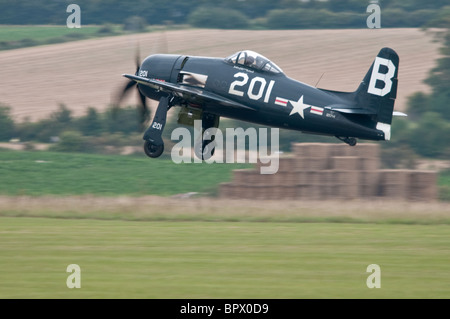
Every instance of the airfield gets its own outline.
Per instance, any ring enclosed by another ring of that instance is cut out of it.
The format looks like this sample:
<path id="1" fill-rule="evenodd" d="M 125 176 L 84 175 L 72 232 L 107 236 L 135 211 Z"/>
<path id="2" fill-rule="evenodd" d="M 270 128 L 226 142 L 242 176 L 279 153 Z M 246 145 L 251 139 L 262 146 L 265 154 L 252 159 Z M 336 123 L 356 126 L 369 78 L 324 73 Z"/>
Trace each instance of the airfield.
<path id="1" fill-rule="evenodd" d="M 417 204 L 355 201 L 350 203 L 340 202 L 281 202 L 230 201 L 198 199 L 188 200 L 152 198 L 92 198 L 88 196 L 68 198 L 19 198 L 13 201 L 2 199 L 0 234 L 1 298 L 236 298 L 397 298 L 449 298 L 449 206 L 440 204 Z M 66 266 L 77 263 L 81 269 L 81 289 L 66 288 Z M 381 289 L 371 289 L 365 284 L 368 277 L 367 266 L 377 264 L 381 269 Z"/>
<path id="2" fill-rule="evenodd" d="M 188 190 L 203 183 L 208 186 L 232 180 L 232 171 L 218 173 L 218 166 L 180 166 L 162 161 L 114 155 L 57 154 L 48 152 L 17 152 L 0 150 L 0 276 L 0 298 L 272 298 L 450 298 L 450 206 L 448 202 L 363 198 L 320 200 L 227 199 L 204 193 L 191 194 Z M 400 79 L 396 110 L 404 111 L 407 97 L 414 92 L 430 90 L 423 82 L 439 55 L 439 43 L 434 41 L 432 33 L 414 29 L 392 29 L 366 30 L 345 30 L 246 31 L 240 30 L 178 30 L 87 40 L 0 52 L 1 81 L 0 102 L 8 104 L 17 120 L 45 118 L 64 102 L 76 115 L 82 115 L 89 106 L 105 110 L 124 81 L 120 74 L 134 72 L 135 49 L 138 44 L 142 57 L 156 52 L 224 57 L 242 49 L 254 50 L 273 60 L 288 76 L 313 85 L 321 78 L 318 87 L 336 90 L 353 91 L 359 84 L 379 50 L 386 46 L 394 48 L 400 56 Z M 68 288 L 66 283 L 70 263 L 81 267 L 81 288 Z M 369 288 L 367 266 L 378 264 L 381 270 L 381 288 Z M 136 104 L 133 96 L 123 103 Z"/>

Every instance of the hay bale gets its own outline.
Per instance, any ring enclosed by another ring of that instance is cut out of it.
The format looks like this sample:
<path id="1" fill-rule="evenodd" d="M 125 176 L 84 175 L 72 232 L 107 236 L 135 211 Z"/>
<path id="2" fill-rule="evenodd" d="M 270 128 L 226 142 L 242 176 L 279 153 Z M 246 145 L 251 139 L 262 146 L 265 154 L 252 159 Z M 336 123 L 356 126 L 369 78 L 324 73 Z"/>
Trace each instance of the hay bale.
<path id="1" fill-rule="evenodd" d="M 404 170 L 386 169 L 382 169 L 384 170 L 379 170 L 380 176 L 380 182 L 384 184 L 392 184 L 396 185 L 405 184 L 409 183 L 410 180 L 411 170 Z"/>
<path id="2" fill-rule="evenodd" d="M 412 200 L 423 201 L 433 201 L 438 199 L 437 174 L 437 172 L 431 171 L 411 171 L 410 185 L 408 199 Z"/>
<path id="3" fill-rule="evenodd" d="M 407 199 L 409 195 L 410 178 L 411 172 L 410 170 L 380 170 L 380 195 L 384 197 L 396 199 Z"/>
<path id="4" fill-rule="evenodd" d="M 319 175 L 317 171 L 304 171 L 298 173 L 297 184 L 300 185 L 318 185 L 318 177 Z"/>
<path id="5" fill-rule="evenodd" d="M 320 187 L 321 199 L 326 199 L 333 198 L 334 196 L 335 191 L 334 190 L 335 186 L 335 182 L 334 178 L 333 171 L 328 170 L 324 170 L 324 171 L 317 172 L 317 175 L 316 182 L 319 186 Z"/>
<path id="6" fill-rule="evenodd" d="M 349 170 L 334 170 L 329 174 L 332 174 L 333 183 L 338 186 L 343 185 L 359 185 L 359 176 L 360 172 L 359 171 Z"/>
<path id="7" fill-rule="evenodd" d="M 346 184 L 344 185 L 340 185 L 340 186 L 336 188 L 337 192 L 337 195 L 339 199 L 343 199 L 346 200 L 351 199 L 355 199 L 359 197 L 358 186 L 359 185 L 351 184 Z"/>
<path id="8" fill-rule="evenodd" d="M 295 171 L 293 172 L 282 172 L 279 177 L 281 180 L 281 185 L 290 187 L 295 186 L 298 184 L 298 178 L 299 172 L 295 172 Z"/>
<path id="9" fill-rule="evenodd" d="M 329 155 L 330 157 L 337 156 L 349 156 L 348 153 L 348 152 L 352 147 L 349 146 L 349 145 L 342 143 L 338 143 L 340 144 L 331 144 L 329 147 Z"/>
<path id="10" fill-rule="evenodd" d="M 373 157 L 375 158 L 369 157 L 361 157 L 359 162 L 360 164 L 360 170 L 369 171 L 374 171 L 379 169 L 380 167 L 380 158 L 378 157 Z"/>
<path id="11" fill-rule="evenodd" d="M 296 159 L 295 164 L 295 170 L 298 171 L 306 171 L 310 169 L 309 167 L 310 159 L 308 158 L 304 158 L 300 157 Z"/>
<path id="12" fill-rule="evenodd" d="M 290 172 L 297 171 L 297 159 L 294 157 L 280 157 L 279 160 L 279 167 L 278 172 Z"/>
<path id="13" fill-rule="evenodd" d="M 298 188 L 295 184 L 295 186 L 285 187 L 284 192 L 285 190 L 285 195 L 286 199 L 293 200 L 297 200 L 298 198 Z"/>
<path id="14" fill-rule="evenodd" d="M 331 169 L 340 170 L 359 170 L 361 166 L 360 162 L 361 158 L 360 157 L 350 156 L 335 156 L 331 157 Z"/>
<path id="15" fill-rule="evenodd" d="M 328 194 L 328 198 L 341 199 L 350 199 L 357 198 L 359 195 L 358 188 L 359 190 L 359 171 L 347 170 L 332 170 L 329 173 L 328 181 L 329 180 Z"/>
<path id="16" fill-rule="evenodd" d="M 305 197 L 305 187 L 307 186 L 303 185 L 297 185 L 296 189 L 297 197 L 298 200 L 303 200 Z"/>
<path id="17" fill-rule="evenodd" d="M 256 171 L 252 169 L 236 169 L 238 170 L 233 170 L 233 182 L 236 184 L 242 185 L 246 185 L 249 184 L 249 180 L 256 175 Z"/>
<path id="18" fill-rule="evenodd" d="M 230 198 L 231 196 L 232 184 L 230 183 L 223 183 L 219 184 L 219 197 L 222 198 Z"/>
<path id="19" fill-rule="evenodd" d="M 277 197 L 274 199 L 279 200 L 289 200 L 296 199 L 297 192 L 296 191 L 296 187 L 282 186 L 280 186 L 276 188 L 274 196 Z"/>
<path id="20" fill-rule="evenodd" d="M 321 197 L 321 190 L 319 185 L 316 185 L 311 184 L 307 185 L 304 185 L 302 191 L 302 199 L 307 200 L 319 200 Z"/>
<path id="21" fill-rule="evenodd" d="M 329 158 L 327 157 L 309 157 L 307 161 L 307 166 L 308 170 L 313 171 L 319 170 L 323 170 L 328 169 L 329 163 Z"/>
<path id="22" fill-rule="evenodd" d="M 270 200 L 274 200 L 278 199 L 278 186 L 267 186 L 265 189 L 265 199 Z"/>
<path id="23" fill-rule="evenodd" d="M 355 156 L 359 156 L 365 158 L 379 158 L 380 156 L 380 146 L 379 144 L 371 143 L 360 143 L 354 147 L 355 151 L 358 154 Z"/>
<path id="24" fill-rule="evenodd" d="M 379 182 L 379 172 L 375 170 L 373 171 L 361 171 L 359 175 L 359 195 L 364 198 L 369 198 L 378 196 Z"/>
<path id="25" fill-rule="evenodd" d="M 309 158 L 313 157 L 326 158 L 329 154 L 329 147 L 333 144 L 321 143 L 293 143 L 291 149 L 292 147 L 292 151 L 296 156 L 304 158 Z"/>

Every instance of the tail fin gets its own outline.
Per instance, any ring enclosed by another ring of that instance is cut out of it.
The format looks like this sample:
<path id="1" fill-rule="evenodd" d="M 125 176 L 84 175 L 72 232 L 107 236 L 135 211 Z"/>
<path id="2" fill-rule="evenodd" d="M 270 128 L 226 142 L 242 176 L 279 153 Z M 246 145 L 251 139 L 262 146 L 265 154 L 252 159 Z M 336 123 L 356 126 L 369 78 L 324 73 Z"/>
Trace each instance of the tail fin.
<path id="1" fill-rule="evenodd" d="M 399 58 L 397 54 L 393 49 L 387 48 L 381 49 L 356 92 L 356 102 L 359 107 L 367 110 L 376 115 L 374 119 L 377 123 L 377 129 L 383 130 L 387 140 L 390 136 L 390 128 L 397 91 L 399 63 Z"/>

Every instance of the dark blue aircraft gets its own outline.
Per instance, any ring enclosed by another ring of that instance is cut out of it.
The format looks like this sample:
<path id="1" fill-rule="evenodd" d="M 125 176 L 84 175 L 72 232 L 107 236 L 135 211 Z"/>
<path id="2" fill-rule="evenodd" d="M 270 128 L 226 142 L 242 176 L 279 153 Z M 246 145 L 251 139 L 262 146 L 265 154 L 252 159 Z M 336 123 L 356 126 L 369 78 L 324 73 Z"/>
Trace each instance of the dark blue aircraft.
<path id="1" fill-rule="evenodd" d="M 396 52 L 389 48 L 383 48 L 379 52 L 366 75 L 355 92 L 342 92 L 316 88 L 287 77 L 277 65 L 262 55 L 249 50 L 240 51 L 226 58 L 218 58 L 161 54 L 151 55 L 144 60 L 134 75 L 124 74 L 130 80 L 122 94 L 137 84 L 143 105 L 143 113 L 147 112 L 146 97 L 160 102 L 150 127 L 146 131 L 143 138 L 145 142 L 144 149 L 146 154 L 151 157 L 158 157 L 163 153 L 164 145 L 161 135 L 166 122 L 167 112 L 173 106 L 181 107 L 179 124 L 188 124 L 201 119 L 203 131 L 212 127 L 218 127 L 220 116 L 255 123 L 262 125 L 300 131 L 306 133 L 334 136 L 352 146 L 356 144 L 357 138 L 369 140 L 390 140 L 392 115 L 404 116 L 405 114 L 393 111 L 398 82 L 399 58 Z M 200 143 L 200 155 L 204 160 L 214 152 L 214 137 L 209 136 Z"/>

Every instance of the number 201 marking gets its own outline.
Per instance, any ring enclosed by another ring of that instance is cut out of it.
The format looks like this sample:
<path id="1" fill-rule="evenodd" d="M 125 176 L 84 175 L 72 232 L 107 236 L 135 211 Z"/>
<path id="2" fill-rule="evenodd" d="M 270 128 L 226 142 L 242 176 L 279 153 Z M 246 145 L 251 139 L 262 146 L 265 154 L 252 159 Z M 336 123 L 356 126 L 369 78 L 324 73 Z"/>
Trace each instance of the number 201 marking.
<path id="1" fill-rule="evenodd" d="M 265 79 L 261 77 L 254 77 L 251 81 L 247 93 L 248 97 L 253 100 L 259 100 L 264 95 L 264 102 L 268 103 L 275 81 L 273 80 L 270 81 L 265 95 L 264 92 L 267 83 Z M 231 83 L 229 91 L 229 94 L 240 96 L 244 96 L 244 92 L 236 89 L 236 87 L 241 87 L 247 84 L 249 77 L 246 73 L 239 72 L 234 75 L 235 78 L 241 78 L 240 80 L 236 80 Z M 254 92 L 255 86 L 258 81 L 260 84 L 259 90 L 256 92 Z"/>
<path id="2" fill-rule="evenodd" d="M 162 130 L 162 124 L 157 122 L 154 122 L 152 126 L 152 128 L 159 130 Z"/>

